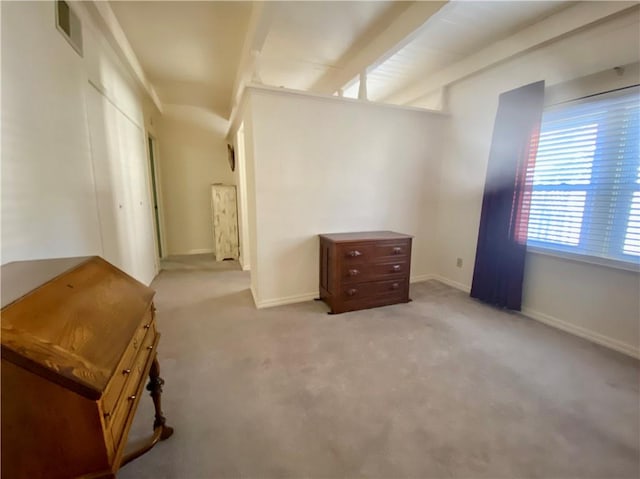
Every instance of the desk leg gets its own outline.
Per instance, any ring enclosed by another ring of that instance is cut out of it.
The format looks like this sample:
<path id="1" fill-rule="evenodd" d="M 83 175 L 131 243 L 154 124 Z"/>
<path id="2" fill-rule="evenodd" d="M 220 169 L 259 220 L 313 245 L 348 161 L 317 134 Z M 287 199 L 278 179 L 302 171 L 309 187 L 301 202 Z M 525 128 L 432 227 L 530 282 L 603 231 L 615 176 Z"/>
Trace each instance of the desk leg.
<path id="1" fill-rule="evenodd" d="M 159 427 L 162 428 L 160 436 L 160 440 L 164 440 L 170 437 L 173 433 L 173 428 L 166 425 L 166 419 L 163 414 L 161 404 L 162 386 L 164 385 L 164 381 L 160 376 L 160 367 L 157 357 L 154 359 L 149 372 L 149 382 L 146 388 L 149 391 L 153 401 L 155 410 L 154 430 Z"/>
<path id="2" fill-rule="evenodd" d="M 149 391 L 153 401 L 155 410 L 154 430 L 151 437 L 144 440 L 134 448 L 129 454 L 125 455 L 120 465 L 122 466 L 141 456 L 155 446 L 159 441 L 167 439 L 172 435 L 174 431 L 172 427 L 166 425 L 166 419 L 163 414 L 161 407 L 161 400 L 162 388 L 164 381 L 160 376 L 160 369 L 157 357 L 155 357 L 150 367 L 149 376 L 149 382 L 146 388 Z M 116 476 L 107 476 L 107 478 L 112 477 Z"/>

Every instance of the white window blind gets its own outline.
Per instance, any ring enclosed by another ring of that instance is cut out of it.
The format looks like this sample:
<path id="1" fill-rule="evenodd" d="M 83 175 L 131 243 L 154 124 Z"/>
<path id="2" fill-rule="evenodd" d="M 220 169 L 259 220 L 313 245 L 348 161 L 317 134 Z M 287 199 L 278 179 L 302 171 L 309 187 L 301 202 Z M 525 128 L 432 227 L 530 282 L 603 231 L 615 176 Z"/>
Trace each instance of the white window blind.
<path id="1" fill-rule="evenodd" d="M 640 87 L 634 87 L 548 108 L 543 115 L 538 151 L 533 172 L 533 188 L 530 207 L 527 244 L 539 248 L 638 264 L 640 259 Z"/>

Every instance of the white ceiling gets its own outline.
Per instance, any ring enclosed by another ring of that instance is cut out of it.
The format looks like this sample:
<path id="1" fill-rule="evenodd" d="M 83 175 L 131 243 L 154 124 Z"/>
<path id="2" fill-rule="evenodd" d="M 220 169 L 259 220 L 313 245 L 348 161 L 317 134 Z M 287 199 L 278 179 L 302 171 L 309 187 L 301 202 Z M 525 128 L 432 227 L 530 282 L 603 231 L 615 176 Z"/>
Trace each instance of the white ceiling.
<path id="1" fill-rule="evenodd" d="M 339 72 L 352 72 L 343 85 L 347 96 L 356 96 L 358 83 L 350 80 L 357 74 L 353 68 L 360 52 L 375 52 L 378 56 L 369 61 L 367 89 L 371 100 L 383 101 L 396 92 L 481 49 L 574 3 L 565 1 L 453 1 L 441 6 L 437 3 L 419 5 L 415 2 L 365 1 L 269 2 L 259 7 L 268 12 L 268 19 L 262 18 L 266 33 L 256 47 L 260 53 L 255 69 L 260 80 L 267 85 L 325 93 L 328 77 L 334 80 Z M 229 118 L 234 83 L 239 76 L 245 41 L 251 43 L 252 13 L 259 11 L 252 2 L 112 1 L 111 6 L 143 68 L 163 103 L 199 106 L 225 118 Z M 421 10 L 424 17 L 411 20 Z"/>
<path id="2" fill-rule="evenodd" d="M 139 1 L 111 1 L 111 6 L 137 57 L 163 103 L 198 106 L 208 109 L 225 118 L 230 115 L 230 100 L 252 5 L 248 2 Z"/>
<path id="3" fill-rule="evenodd" d="M 392 93 L 448 65 L 459 61 L 484 47 L 569 6 L 570 2 L 548 1 L 480 1 L 474 2 L 453 0 L 440 9 L 415 35 L 412 41 L 388 59 L 368 73 L 367 91 L 369 99 L 382 102 Z"/>
<path id="4" fill-rule="evenodd" d="M 408 6 L 409 2 L 397 2 L 379 1 L 371 2 L 333 1 L 299 2 L 274 2 L 271 25 L 260 56 L 259 75 L 264 84 L 308 91 L 327 71 L 340 67 L 340 61 L 354 44 L 374 31 L 379 23 L 389 17 L 394 17 Z"/>

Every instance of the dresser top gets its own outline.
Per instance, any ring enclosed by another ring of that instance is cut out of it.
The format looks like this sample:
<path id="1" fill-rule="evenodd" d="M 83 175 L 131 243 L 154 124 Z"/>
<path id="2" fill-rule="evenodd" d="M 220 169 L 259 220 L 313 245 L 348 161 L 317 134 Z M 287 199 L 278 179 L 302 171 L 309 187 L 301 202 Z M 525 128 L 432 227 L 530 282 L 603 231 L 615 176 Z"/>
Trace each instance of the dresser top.
<path id="1" fill-rule="evenodd" d="M 412 236 L 410 235 L 388 231 L 371 231 L 367 232 L 336 233 L 332 234 L 320 234 L 320 238 L 335 242 L 350 242 L 369 241 L 390 240 L 394 240 L 412 238 Z"/>
<path id="2" fill-rule="evenodd" d="M 92 399 L 100 398 L 126 349 L 143 321 L 155 292 L 98 257 L 44 260 L 3 265 L 0 271 L 2 283 L 2 311 L 0 317 L 2 358 Z"/>

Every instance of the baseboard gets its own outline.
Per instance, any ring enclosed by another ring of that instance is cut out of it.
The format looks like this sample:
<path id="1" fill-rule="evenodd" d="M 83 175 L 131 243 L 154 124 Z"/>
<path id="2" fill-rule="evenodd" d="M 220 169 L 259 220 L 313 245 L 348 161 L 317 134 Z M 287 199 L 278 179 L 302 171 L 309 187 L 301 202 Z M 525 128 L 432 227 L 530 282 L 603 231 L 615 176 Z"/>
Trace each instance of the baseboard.
<path id="1" fill-rule="evenodd" d="M 257 295 L 254 289 L 253 284 L 252 286 L 251 284 L 250 289 L 254 303 L 257 309 L 258 307 L 258 302 Z"/>
<path id="2" fill-rule="evenodd" d="M 521 312 L 523 315 L 540 322 L 582 338 L 586 339 L 592 342 L 617 351 L 635 358 L 640 359 L 640 351 L 632 346 L 592 331 L 548 315 L 528 308 L 523 308 Z"/>
<path id="3" fill-rule="evenodd" d="M 640 351 L 632 346 L 619 341 L 570 323 L 551 316 L 528 308 L 523 308 L 521 314 L 529 318 L 574 335 L 622 353 L 635 358 L 640 359 Z M 471 292 L 469 287 L 463 284 L 438 275 L 433 275 L 433 279 L 460 290 L 467 293 Z"/>
<path id="4" fill-rule="evenodd" d="M 238 262 L 243 272 L 244 271 L 249 271 L 250 269 L 250 265 L 249 263 L 245 264 L 241 255 L 240 257 L 239 255 Z"/>
<path id="5" fill-rule="evenodd" d="M 272 299 L 263 301 L 256 301 L 254 296 L 254 302 L 256 303 L 256 307 L 260 309 L 290 304 L 308 301 L 312 300 L 319 297 L 317 290 L 316 292 L 306 293 L 304 294 L 285 297 Z"/>
<path id="6" fill-rule="evenodd" d="M 469 293 L 471 289 L 470 287 L 464 284 L 450 279 L 439 275 L 433 275 L 433 279 L 457 289 L 467 293 Z"/>
<path id="7" fill-rule="evenodd" d="M 436 279 L 434 274 L 422 274 L 424 275 L 419 275 L 411 276 L 410 279 L 410 283 L 413 283 L 427 281 L 432 279 Z"/>
<path id="8" fill-rule="evenodd" d="M 215 251 L 212 249 L 193 249 L 183 252 L 172 252 L 166 257 L 177 256 L 187 255 L 206 254 L 212 253 Z"/>

